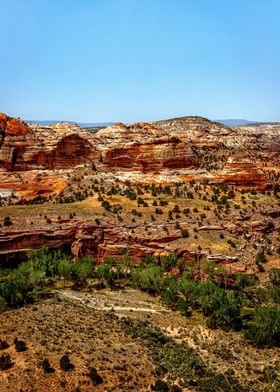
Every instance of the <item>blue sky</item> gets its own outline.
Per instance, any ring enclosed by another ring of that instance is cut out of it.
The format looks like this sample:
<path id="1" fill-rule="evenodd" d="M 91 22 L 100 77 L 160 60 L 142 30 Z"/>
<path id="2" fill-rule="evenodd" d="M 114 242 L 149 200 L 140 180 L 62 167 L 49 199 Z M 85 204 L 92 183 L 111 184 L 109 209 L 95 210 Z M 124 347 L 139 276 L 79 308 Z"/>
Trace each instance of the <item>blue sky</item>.
<path id="1" fill-rule="evenodd" d="M 0 30 L 0 111 L 26 119 L 65 119 L 83 122 L 102 121 L 146 121 L 188 115 L 201 115 L 210 118 L 242 118 L 265 121 L 280 121 L 280 0 L 0 0 L 1 17 Z"/>

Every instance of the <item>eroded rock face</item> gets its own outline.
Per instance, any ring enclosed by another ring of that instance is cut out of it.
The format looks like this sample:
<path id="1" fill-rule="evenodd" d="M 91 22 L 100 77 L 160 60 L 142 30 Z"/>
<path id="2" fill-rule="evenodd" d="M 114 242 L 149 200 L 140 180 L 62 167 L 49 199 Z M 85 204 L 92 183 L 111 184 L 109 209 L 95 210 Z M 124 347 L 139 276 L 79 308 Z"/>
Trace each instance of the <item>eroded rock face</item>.
<path id="1" fill-rule="evenodd" d="M 80 128 L 73 124 L 63 123 L 47 127 L 40 127 L 34 126 L 30 127 L 22 121 L 18 119 L 13 119 L 1 114 L 0 121 L 0 166 L 8 171 L 22 171 L 46 168 L 47 169 L 56 169 L 71 168 L 84 163 L 100 159 L 100 155 L 90 141 L 92 135 L 86 132 L 82 132 Z"/>
<path id="2" fill-rule="evenodd" d="M 2 113 L 0 113 L 0 127 L 1 133 L 5 136 L 24 136 L 28 134 L 29 132 L 29 128 L 27 124 L 21 120 L 20 119 L 12 118 Z"/>
<path id="3" fill-rule="evenodd" d="M 170 136 L 169 133 L 150 124 L 142 123 L 132 124 L 128 126 L 119 123 L 98 132 L 96 136 L 98 146 L 101 151 L 102 161 L 106 166 L 113 169 L 115 168 L 125 170 L 140 170 L 144 172 L 148 172 L 159 171 L 165 168 L 175 169 L 190 168 L 194 168 L 198 167 L 198 159 L 192 150 L 190 145 L 184 143 L 176 136 Z"/>
<path id="4" fill-rule="evenodd" d="M 271 184 L 268 175 L 262 171 L 251 161 L 247 159 L 238 159 L 230 159 L 224 166 L 221 172 L 216 175 L 212 180 L 214 182 L 221 182 L 225 184 L 241 188 L 248 189 L 254 189 L 263 190 L 271 188 Z"/>
<path id="5" fill-rule="evenodd" d="M 101 130 L 95 134 L 74 124 L 64 123 L 57 124 L 47 127 L 33 125 L 30 127 L 22 121 L 0 114 L 0 133 L 1 137 L 0 150 L 0 164 L 7 170 L 29 170 L 38 168 L 55 169 L 73 167 L 91 161 L 98 162 L 110 170 L 118 170 L 129 171 L 138 170 L 145 173 L 171 170 L 196 169 L 200 167 L 200 155 L 196 152 L 202 149 L 206 155 L 209 150 L 223 148 L 231 148 L 241 150 L 247 147 L 254 149 L 260 146 L 259 140 L 265 138 L 248 129 L 232 129 L 221 124 L 212 122 L 206 119 L 198 117 L 186 117 L 150 123 L 138 123 L 127 125 L 119 123 Z M 261 183 L 267 180 L 256 167 L 254 160 L 247 157 L 244 161 L 239 154 L 239 158 L 229 162 L 222 167 L 221 179 L 237 185 L 247 182 Z M 274 127 L 269 139 L 278 145 L 277 131 Z"/>
<path id="6" fill-rule="evenodd" d="M 71 123 L 62 123 L 49 126 L 28 125 L 19 119 L 0 114 L 0 172 L 5 173 L 49 170 L 48 174 L 52 179 L 51 170 L 66 183 L 64 173 L 57 173 L 60 169 L 68 171 L 85 164 L 96 164 L 99 172 L 108 172 L 132 175 L 132 182 L 143 182 L 150 174 L 152 182 L 207 181 L 214 183 L 224 183 L 231 186 L 252 189 L 270 189 L 271 182 L 264 164 L 265 154 L 274 154 L 275 167 L 279 164 L 278 147 L 280 148 L 280 126 L 272 125 L 268 127 L 242 127 L 233 129 L 200 117 L 185 117 L 149 123 L 136 123 L 128 125 L 121 123 L 102 129 L 95 133 Z M 22 190 L 28 186 L 26 182 L 13 188 L 14 182 L 10 173 L 11 187 L 4 187 L 15 191 Z M 36 180 L 30 189 L 35 189 L 44 183 Z M 46 181 L 47 187 L 41 187 L 51 194 L 48 181 Z M 256 160 L 256 154 L 263 154 L 262 159 Z M 38 192 L 34 192 L 34 198 L 38 197 Z M 63 187 L 59 186 L 59 192 Z"/>
<path id="7" fill-rule="evenodd" d="M 10 232 L 0 233 L 0 266 L 15 260 L 20 254 L 22 259 L 28 249 L 38 249 L 46 246 L 51 250 L 71 250 L 71 254 L 74 259 L 86 256 L 93 256 L 97 262 L 101 262 L 108 257 L 122 258 L 124 254 L 128 253 L 132 260 L 139 261 L 145 258 L 146 254 L 154 254 L 158 256 L 169 254 L 168 245 L 182 236 L 180 233 L 171 235 L 160 236 L 155 239 L 142 235 L 128 235 L 126 226 L 100 226 L 93 223 L 85 223 L 74 221 L 63 226 L 58 229 L 34 230 L 18 232 Z M 188 259 L 195 259 L 194 255 L 186 249 L 181 249 L 178 253 L 179 256 Z"/>
<path id="8" fill-rule="evenodd" d="M 97 158 L 98 154 L 92 146 L 89 141 L 88 141 L 77 134 L 72 134 L 65 136 L 57 142 L 56 146 L 50 151 L 44 149 L 40 149 L 37 153 L 36 151 L 31 158 L 32 162 L 39 167 L 43 167 L 49 169 L 61 169 L 65 168 L 74 167 L 78 165 Z"/>
<path id="9" fill-rule="evenodd" d="M 176 134 L 182 141 L 190 143 L 195 147 L 212 149 L 213 148 L 218 148 L 224 146 L 232 146 L 232 140 L 236 135 L 236 131 L 222 124 L 214 122 L 202 117 L 192 116 L 188 117 L 183 117 L 166 120 L 158 121 L 153 124 L 171 135 Z"/>

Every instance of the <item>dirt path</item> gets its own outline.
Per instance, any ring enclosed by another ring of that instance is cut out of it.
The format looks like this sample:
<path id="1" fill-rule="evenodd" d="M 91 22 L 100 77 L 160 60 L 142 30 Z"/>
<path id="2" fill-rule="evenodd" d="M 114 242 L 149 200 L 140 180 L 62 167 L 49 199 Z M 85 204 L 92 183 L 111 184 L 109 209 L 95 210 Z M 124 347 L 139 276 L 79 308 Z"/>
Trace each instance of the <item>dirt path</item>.
<path id="1" fill-rule="evenodd" d="M 89 308 L 105 311 L 113 311 L 120 316 L 125 316 L 129 313 L 134 312 L 158 314 L 169 313 L 169 311 L 156 300 L 142 293 L 141 294 L 141 298 L 139 298 L 139 293 L 135 290 L 129 289 L 118 291 L 105 290 L 88 293 L 75 291 L 68 289 L 55 292 L 59 297 L 79 303 Z"/>

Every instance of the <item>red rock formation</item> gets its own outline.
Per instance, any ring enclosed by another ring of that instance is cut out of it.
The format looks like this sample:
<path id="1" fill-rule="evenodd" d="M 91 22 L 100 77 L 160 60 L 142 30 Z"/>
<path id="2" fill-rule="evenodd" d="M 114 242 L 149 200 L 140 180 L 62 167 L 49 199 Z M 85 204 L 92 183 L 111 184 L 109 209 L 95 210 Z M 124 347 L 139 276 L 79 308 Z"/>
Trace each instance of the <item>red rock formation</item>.
<path id="1" fill-rule="evenodd" d="M 110 168 L 116 168 L 122 170 L 140 170 L 144 172 L 156 172 L 166 168 L 174 169 L 191 168 L 198 167 L 198 159 L 188 144 L 182 143 L 178 137 L 172 136 L 158 128 L 146 123 L 139 123 L 126 126 L 120 123 L 102 130 L 97 133 L 97 144 L 101 152 L 102 158 L 102 162 Z"/>
<path id="2" fill-rule="evenodd" d="M 19 171 L 45 168 L 49 169 L 72 168 L 80 164 L 100 159 L 100 155 L 90 141 L 92 135 L 88 132 L 82 132 L 80 128 L 73 124 L 63 123 L 55 125 L 51 127 L 36 127 L 30 128 L 23 121 L 16 119 L 12 119 L 4 115 L 0 115 L 0 166 L 9 171 Z"/>
<path id="3" fill-rule="evenodd" d="M 64 137 L 58 141 L 54 149 L 49 151 L 45 149 L 41 149 L 32 156 L 31 157 L 30 165 L 34 164 L 38 166 L 50 169 L 73 168 L 78 165 L 97 158 L 99 154 L 96 151 L 92 146 L 89 141 L 76 134 L 71 134 Z"/>
<path id="4" fill-rule="evenodd" d="M 99 263 L 111 255 L 117 259 L 128 253 L 131 258 L 136 261 L 144 258 L 146 254 L 152 254 L 161 255 L 169 253 L 166 247 L 166 245 L 179 238 L 181 238 L 181 234 L 171 236 L 167 235 L 153 239 L 148 238 L 144 235 L 128 235 L 126 226 L 99 226 L 92 223 L 88 224 L 79 222 L 73 222 L 58 229 L 38 230 L 0 233 L 0 265 L 9 262 L 20 254 L 23 255 L 29 249 L 38 249 L 45 246 L 52 250 L 60 249 L 71 250 L 73 258 L 83 257 L 89 255 L 94 257 Z M 186 249 L 182 249 L 177 253 L 182 257 L 189 259 L 195 257 Z"/>
<path id="5" fill-rule="evenodd" d="M 77 226 L 71 226 L 56 230 L 40 230 L 17 232 L 12 232 L 0 233 L 0 266 L 3 266 L 7 263 L 14 262 L 18 259 L 23 259 L 28 249 L 38 249 L 44 246 L 46 246 L 53 250 L 65 250 L 70 249 L 75 237 Z"/>
<path id="6" fill-rule="evenodd" d="M 271 185 L 270 181 L 267 175 L 257 168 L 256 164 L 251 161 L 245 160 L 238 160 L 238 161 L 231 159 L 223 168 L 223 172 L 216 178 L 228 185 L 238 186 L 242 188 L 255 189 L 270 189 Z"/>
<path id="7" fill-rule="evenodd" d="M 23 136 L 27 135 L 29 131 L 29 127 L 26 123 L 19 119 L 9 117 L 6 115 L 2 113 L 0 113 L 0 129 L 5 135 L 10 136 Z"/>
<path id="8" fill-rule="evenodd" d="M 116 172 L 138 172 L 133 181 L 142 182 L 144 174 L 152 174 L 152 181 L 156 180 L 155 176 L 159 173 L 159 181 L 165 181 L 162 176 L 168 176 L 168 181 L 205 181 L 223 183 L 244 188 L 257 189 L 267 189 L 271 187 L 270 181 L 261 164 L 254 160 L 257 151 L 268 149 L 275 151 L 276 147 L 280 145 L 279 126 L 256 130 L 250 127 L 233 129 L 200 117 L 185 117 L 151 123 L 137 123 L 126 125 L 119 123 L 101 130 L 97 133 L 93 133 L 74 124 L 62 123 L 46 127 L 34 125 L 30 127 L 22 121 L 0 114 L 0 168 L 7 171 L 15 171 L 71 169 L 82 164 L 96 162 L 101 170 Z M 209 167 L 201 164 L 201 159 L 208 154 L 211 159 L 204 162 L 211 163 Z M 230 159 L 225 165 L 223 158 L 224 150 Z"/>

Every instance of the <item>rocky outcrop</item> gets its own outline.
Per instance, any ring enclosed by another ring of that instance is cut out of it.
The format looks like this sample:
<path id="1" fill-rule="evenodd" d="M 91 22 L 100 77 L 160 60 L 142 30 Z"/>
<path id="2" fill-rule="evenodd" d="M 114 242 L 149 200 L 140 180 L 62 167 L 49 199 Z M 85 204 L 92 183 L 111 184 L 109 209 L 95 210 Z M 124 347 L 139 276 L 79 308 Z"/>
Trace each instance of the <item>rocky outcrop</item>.
<path id="1" fill-rule="evenodd" d="M 239 127 L 235 129 L 240 138 L 239 148 L 242 142 L 246 149 L 261 151 L 268 151 L 272 153 L 280 150 L 280 123 L 262 123 L 258 124 L 255 124 L 244 126 Z"/>
<path id="2" fill-rule="evenodd" d="M 231 148 L 244 151 L 252 150 L 261 151 L 279 151 L 280 147 L 280 123 L 272 123 L 256 124 L 234 128 L 231 128 L 220 123 L 214 122 L 202 117 L 194 116 L 189 116 L 187 117 L 183 117 L 159 121 L 152 123 L 154 126 L 169 132 L 171 135 L 174 133 L 183 140 L 187 140 L 195 145 L 200 146 L 204 145 L 204 147 L 211 146 L 214 142 L 218 146 L 223 146 L 227 148 Z"/>
<path id="3" fill-rule="evenodd" d="M 0 167 L 9 171 L 22 171 L 38 169 L 58 169 L 73 168 L 78 165 L 100 159 L 100 155 L 91 142 L 91 133 L 85 131 L 81 131 L 80 127 L 73 124 L 63 123 L 47 127 L 40 127 L 34 126 L 30 127 L 22 121 L 18 119 L 12 119 L 4 115 L 0 119 L 0 133 L 1 137 L 0 148 Z"/>
<path id="4" fill-rule="evenodd" d="M 0 167 L 3 167 L 8 170 L 11 170 L 13 167 L 15 156 L 19 151 L 23 151 L 25 147 L 21 144 L 24 143 L 25 137 L 29 134 L 30 130 L 27 124 L 19 119 L 9 117 L 1 112 L 0 115 Z"/>
<path id="5" fill-rule="evenodd" d="M 71 226 L 54 230 L 34 230 L 19 232 L 10 232 L 0 233 L 0 266 L 4 266 L 13 262 L 20 261 L 24 259 L 28 250 L 33 249 L 38 249 L 45 246 L 52 250 L 69 250 L 74 240 L 77 228 L 76 224 Z"/>
<path id="6" fill-rule="evenodd" d="M 242 127 L 233 129 L 201 117 L 185 117 L 149 123 L 135 123 L 128 125 L 118 123 L 94 133 L 75 124 L 61 123 L 49 126 L 28 125 L 19 119 L 0 114 L 0 168 L 4 172 L 27 172 L 31 170 L 42 170 L 57 171 L 61 169 L 71 170 L 80 165 L 96 163 L 99 171 L 126 174 L 131 173 L 133 182 L 142 182 L 145 175 L 151 175 L 151 181 L 168 183 L 179 181 L 207 181 L 213 183 L 223 183 L 233 186 L 250 189 L 270 189 L 271 185 L 263 159 L 266 150 L 275 155 L 273 162 L 278 162 L 277 148 L 280 143 L 280 126 L 256 127 Z M 257 153 L 263 154 L 258 162 Z M 17 191 L 11 184 L 9 189 Z"/>
<path id="7" fill-rule="evenodd" d="M 50 169 L 61 169 L 65 168 L 74 167 L 80 164 L 98 159 L 99 155 L 97 151 L 93 148 L 89 141 L 83 138 L 77 134 L 72 134 L 65 136 L 57 142 L 56 146 L 52 150 L 40 149 L 33 154 L 30 158 L 30 164 L 36 165 L 38 167 L 42 167 Z"/>
<path id="8" fill-rule="evenodd" d="M 232 145 L 232 140 L 236 135 L 236 131 L 222 124 L 215 122 L 213 122 L 205 118 L 196 116 L 189 116 L 187 117 L 183 117 L 159 121 L 152 124 L 169 133 L 171 136 L 175 134 L 183 141 L 197 147 L 208 149 L 218 148 L 224 146 L 228 147 Z"/>
<path id="9" fill-rule="evenodd" d="M 28 134 L 30 129 L 26 123 L 19 119 L 10 117 L 2 113 L 0 113 L 0 133 L 5 136 L 24 136 Z"/>
<path id="10" fill-rule="evenodd" d="M 140 170 L 144 172 L 156 172 L 165 169 L 172 169 L 193 168 L 198 167 L 198 160 L 190 145 L 184 143 L 175 135 L 171 136 L 166 132 L 161 129 L 145 123 L 132 124 L 128 126 L 119 123 L 100 131 L 96 134 L 98 147 L 101 151 L 102 163 L 112 169 L 116 168 L 120 170 Z"/>
<path id="11" fill-rule="evenodd" d="M 46 245 L 51 250 L 63 250 L 70 251 L 74 259 L 86 256 L 93 256 L 99 263 L 110 256 L 121 258 L 127 253 L 133 260 L 138 261 L 145 258 L 146 254 L 154 254 L 158 256 L 170 253 L 167 245 L 181 237 L 181 233 L 170 235 L 163 235 L 156 238 L 148 238 L 145 234 L 131 235 L 127 227 L 123 226 L 100 226 L 93 223 L 84 223 L 75 221 L 62 226 L 57 229 L 36 230 L 0 233 L 0 266 L 12 261 L 20 256 L 23 257 L 27 250 L 32 249 L 38 249 Z M 178 253 L 179 256 L 188 259 L 195 258 L 187 249 L 181 249 Z"/>
<path id="12" fill-rule="evenodd" d="M 255 221 L 251 221 L 249 227 L 252 232 L 267 234 L 268 234 L 274 231 L 275 229 L 274 223 L 272 221 L 268 220 L 257 220 Z"/>
<path id="13" fill-rule="evenodd" d="M 271 183 L 267 174 L 257 168 L 256 164 L 254 162 L 247 159 L 238 159 L 230 158 L 228 162 L 224 166 L 221 172 L 219 172 L 214 176 L 213 181 L 216 182 L 220 182 L 224 183 L 228 185 L 235 186 L 246 189 L 256 189 L 260 190 L 271 189 Z"/>

